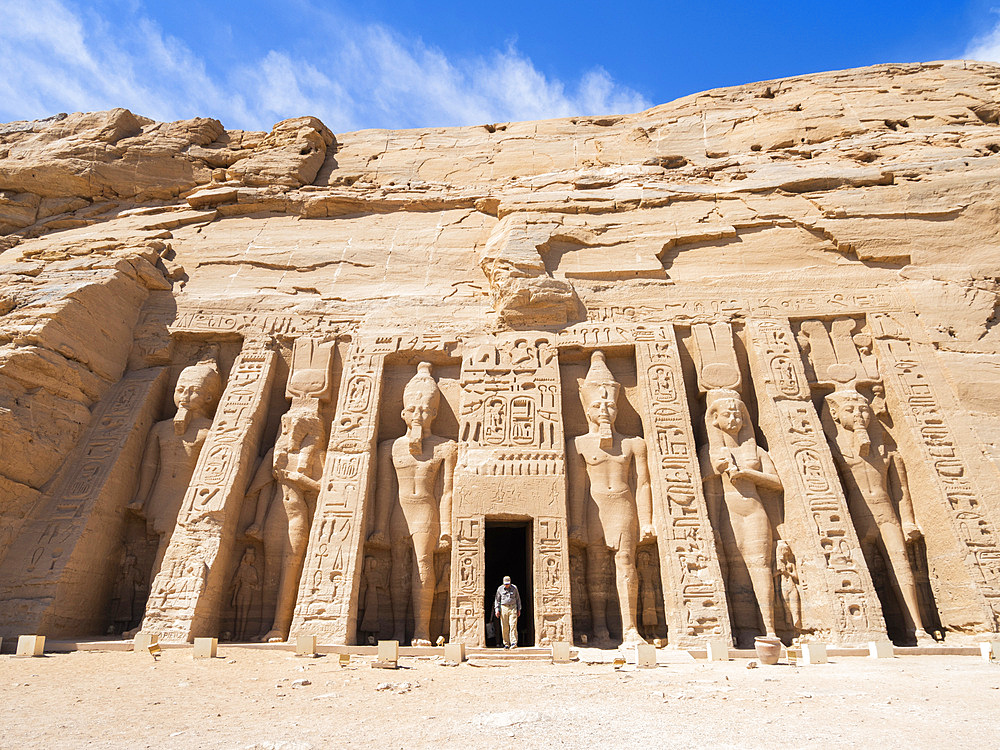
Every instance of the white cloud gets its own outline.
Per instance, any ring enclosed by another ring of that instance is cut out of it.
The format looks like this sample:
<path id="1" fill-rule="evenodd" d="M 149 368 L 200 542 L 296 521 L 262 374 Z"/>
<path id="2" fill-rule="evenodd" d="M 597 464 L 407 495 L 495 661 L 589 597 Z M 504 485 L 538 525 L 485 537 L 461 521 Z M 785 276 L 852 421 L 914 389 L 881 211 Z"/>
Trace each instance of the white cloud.
<path id="1" fill-rule="evenodd" d="M 963 54 L 963 58 L 966 59 L 988 62 L 1000 62 L 1000 22 L 998 22 L 990 31 L 973 39 L 968 46 Z"/>
<path id="2" fill-rule="evenodd" d="M 547 76 L 513 46 L 469 59 L 451 59 L 441 50 L 380 25 L 358 25 L 306 4 L 299 9 L 310 17 L 302 24 L 324 38 L 323 53 L 307 57 L 286 49 L 272 49 L 229 70 L 210 73 L 210 62 L 136 10 L 99 15 L 95 10 L 71 8 L 60 0 L 0 0 L 0 121 L 43 117 L 59 111 L 96 110 L 122 106 L 142 115 L 165 120 L 204 116 L 218 117 L 229 128 L 269 129 L 274 122 L 293 116 L 316 115 L 337 132 L 369 127 L 427 127 L 628 112 L 651 106 L 640 94 L 615 82 L 603 68 L 587 71 L 572 85 Z"/>

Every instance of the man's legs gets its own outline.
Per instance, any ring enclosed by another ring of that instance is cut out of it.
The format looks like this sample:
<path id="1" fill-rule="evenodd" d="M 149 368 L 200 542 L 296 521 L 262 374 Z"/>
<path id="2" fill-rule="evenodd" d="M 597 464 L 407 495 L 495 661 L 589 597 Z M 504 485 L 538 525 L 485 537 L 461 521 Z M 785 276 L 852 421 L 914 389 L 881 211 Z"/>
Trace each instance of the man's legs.
<path id="1" fill-rule="evenodd" d="M 518 617 L 517 608 L 511 605 L 501 605 L 501 613 L 502 633 L 504 645 L 510 647 L 517 647 L 517 621 Z"/>

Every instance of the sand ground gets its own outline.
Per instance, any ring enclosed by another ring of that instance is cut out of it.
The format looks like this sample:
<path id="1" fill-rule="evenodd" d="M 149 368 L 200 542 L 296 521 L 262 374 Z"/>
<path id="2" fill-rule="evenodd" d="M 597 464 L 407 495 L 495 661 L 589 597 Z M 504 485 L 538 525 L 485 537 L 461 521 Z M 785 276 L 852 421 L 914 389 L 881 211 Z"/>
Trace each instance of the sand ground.
<path id="1" fill-rule="evenodd" d="M 364 659 L 342 668 L 335 655 L 309 659 L 283 652 L 221 646 L 216 660 L 192 660 L 191 649 L 167 649 L 157 663 L 147 654 L 123 652 L 77 652 L 34 658 L 0 657 L 0 747 L 5 748 L 344 748 L 536 748 L 589 747 L 710 748 L 968 748 L 1000 750 L 1000 666 L 967 656 L 910 656 L 884 660 L 850 657 L 834 658 L 829 665 L 747 668 L 747 661 L 670 663 L 653 669 L 617 671 L 609 664 L 475 661 L 448 667 L 439 659 L 401 658 L 398 671 L 375 669 Z"/>

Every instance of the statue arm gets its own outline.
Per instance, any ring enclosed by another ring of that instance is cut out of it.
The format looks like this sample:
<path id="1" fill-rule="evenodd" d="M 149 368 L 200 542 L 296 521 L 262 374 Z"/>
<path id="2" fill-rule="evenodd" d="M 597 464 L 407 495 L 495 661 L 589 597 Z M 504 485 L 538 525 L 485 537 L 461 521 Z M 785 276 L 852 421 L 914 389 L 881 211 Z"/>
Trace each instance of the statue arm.
<path id="1" fill-rule="evenodd" d="M 567 458 L 568 456 L 569 501 L 567 511 L 570 540 L 579 543 L 584 543 L 584 508 L 588 481 L 586 469 L 582 456 L 577 450 L 575 441 L 571 439 L 568 443 Z"/>
<path id="2" fill-rule="evenodd" d="M 392 456 L 393 440 L 388 440 L 379 445 L 377 456 L 374 519 L 375 525 L 369 536 L 370 541 L 385 543 L 387 538 L 389 522 L 393 505 L 393 496 L 396 482 Z"/>
<path id="3" fill-rule="evenodd" d="M 636 469 L 636 499 L 642 536 L 653 537 L 653 512 L 651 486 L 648 459 L 648 452 L 643 438 L 636 438 L 634 445 L 634 457 Z"/>
<path id="4" fill-rule="evenodd" d="M 159 471 L 160 453 L 159 436 L 155 426 L 149 437 L 145 447 L 140 468 L 138 490 L 135 498 L 129 509 L 141 514 L 143 511 Z"/>
<path id="5" fill-rule="evenodd" d="M 443 466 L 444 473 L 443 480 L 443 489 L 440 504 L 440 515 L 441 541 L 450 543 L 452 531 L 452 511 L 454 475 L 457 459 L 457 446 L 450 442 L 444 445 L 445 451 Z"/>
<path id="6" fill-rule="evenodd" d="M 907 473 L 902 457 L 894 451 L 891 455 L 891 469 L 895 474 L 900 490 L 900 497 L 899 508 L 903 533 L 908 542 L 922 537 L 922 532 L 916 522 L 912 501 L 909 489 Z"/>
<path id="7" fill-rule="evenodd" d="M 746 469 L 735 471 L 730 474 L 731 478 L 747 478 L 754 482 L 755 485 L 762 486 L 769 489 L 779 491 L 783 489 L 782 482 L 768 453 L 762 449 L 758 447 L 758 456 L 761 463 L 761 470 Z"/>

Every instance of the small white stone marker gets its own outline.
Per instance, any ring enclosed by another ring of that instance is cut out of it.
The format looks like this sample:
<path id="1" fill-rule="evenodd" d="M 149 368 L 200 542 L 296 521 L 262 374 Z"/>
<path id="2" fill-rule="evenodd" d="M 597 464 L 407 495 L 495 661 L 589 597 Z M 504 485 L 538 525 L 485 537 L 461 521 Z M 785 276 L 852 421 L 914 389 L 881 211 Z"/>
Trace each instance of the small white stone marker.
<path id="1" fill-rule="evenodd" d="M 399 642 L 394 640 L 379 640 L 377 646 L 377 660 L 380 662 L 389 662 L 394 663 L 398 661 L 399 653 Z"/>
<path id="2" fill-rule="evenodd" d="M 823 664 L 828 663 L 827 646 L 825 643 L 810 643 L 802 644 L 801 651 L 802 656 L 801 663 L 807 665 Z"/>
<path id="3" fill-rule="evenodd" d="M 984 661 L 1000 660 L 1000 641 L 994 641 L 992 642 L 980 642 L 980 647 L 981 655 Z"/>
<path id="4" fill-rule="evenodd" d="M 552 663 L 566 663 L 570 662 L 570 643 L 565 641 L 558 641 L 551 644 L 552 658 Z"/>
<path id="5" fill-rule="evenodd" d="M 640 668 L 649 668 L 656 667 L 657 661 L 656 648 L 652 644 L 644 643 L 640 643 L 635 645 L 636 661 L 636 666 Z"/>
<path id="6" fill-rule="evenodd" d="M 159 634 L 143 632 L 139 632 L 134 636 L 133 643 L 133 652 L 138 653 L 149 653 L 149 646 L 159 642 Z"/>
<path id="7" fill-rule="evenodd" d="M 728 661 L 729 657 L 729 645 L 725 640 L 717 639 L 712 639 L 707 642 L 707 659 L 710 661 Z"/>
<path id="8" fill-rule="evenodd" d="M 892 643 L 887 641 L 871 641 L 869 644 L 869 654 L 870 658 L 882 659 L 883 658 L 894 658 L 894 651 Z"/>
<path id="9" fill-rule="evenodd" d="M 317 636 L 313 635 L 300 635 L 296 636 L 295 654 L 301 656 L 313 656 L 316 654 L 317 642 Z"/>
<path id="10" fill-rule="evenodd" d="M 465 643 L 446 643 L 444 646 L 444 657 L 446 661 L 461 663 L 465 661 Z"/>
<path id="11" fill-rule="evenodd" d="M 42 656 L 44 652 L 45 636 L 33 635 L 21 635 L 18 639 L 16 654 L 17 656 L 28 657 Z"/>
<path id="12" fill-rule="evenodd" d="M 217 654 L 218 638 L 194 638 L 194 649 L 193 658 L 197 659 L 206 658 L 215 658 Z"/>

